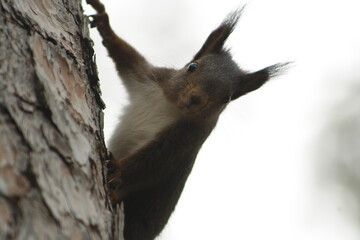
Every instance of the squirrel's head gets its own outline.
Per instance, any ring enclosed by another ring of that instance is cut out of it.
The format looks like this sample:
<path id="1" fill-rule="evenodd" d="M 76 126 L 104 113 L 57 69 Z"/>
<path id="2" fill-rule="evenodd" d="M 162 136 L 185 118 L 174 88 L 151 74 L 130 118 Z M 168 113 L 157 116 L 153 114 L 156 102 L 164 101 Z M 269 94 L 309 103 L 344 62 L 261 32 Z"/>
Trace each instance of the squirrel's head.
<path id="1" fill-rule="evenodd" d="M 205 118 L 213 116 L 217 117 L 229 102 L 234 100 L 247 93 L 255 90 L 262 86 L 268 80 L 272 77 L 279 74 L 286 64 L 276 64 L 252 73 L 248 73 L 240 69 L 233 59 L 229 52 L 224 46 L 225 42 L 234 29 L 241 15 L 243 9 L 234 12 L 229 15 L 222 24 L 211 33 L 201 48 L 190 63 L 186 64 L 183 68 L 175 72 L 172 78 L 161 84 L 165 94 L 182 112 L 188 116 Z"/>

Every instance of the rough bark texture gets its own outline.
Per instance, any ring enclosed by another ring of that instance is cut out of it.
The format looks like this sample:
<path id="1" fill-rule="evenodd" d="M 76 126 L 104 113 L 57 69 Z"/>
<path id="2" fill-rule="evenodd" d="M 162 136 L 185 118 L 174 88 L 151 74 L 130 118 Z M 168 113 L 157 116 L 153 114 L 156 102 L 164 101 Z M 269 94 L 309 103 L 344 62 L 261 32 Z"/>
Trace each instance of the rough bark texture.
<path id="1" fill-rule="evenodd" d="M 0 0 L 0 239 L 114 239 L 114 231 L 121 232 L 119 225 L 119 215 L 111 213 L 105 187 L 103 164 L 107 156 L 102 130 L 104 105 L 100 97 L 96 70 L 93 60 L 93 52 L 89 38 L 87 21 L 82 12 L 79 0 Z"/>

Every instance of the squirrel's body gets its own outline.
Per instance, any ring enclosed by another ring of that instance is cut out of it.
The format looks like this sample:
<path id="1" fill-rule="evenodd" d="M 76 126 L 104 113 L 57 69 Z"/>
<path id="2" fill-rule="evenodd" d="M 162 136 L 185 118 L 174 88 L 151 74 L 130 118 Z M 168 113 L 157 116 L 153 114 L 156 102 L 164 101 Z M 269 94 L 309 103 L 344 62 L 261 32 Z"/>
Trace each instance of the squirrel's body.
<path id="1" fill-rule="evenodd" d="M 98 12 L 93 18 L 92 25 L 97 27 L 110 56 L 114 60 L 117 69 L 128 91 L 130 103 L 124 111 L 123 115 L 110 140 L 109 149 L 115 158 L 108 164 L 109 170 L 108 175 L 110 195 L 114 204 L 123 201 L 125 217 L 124 234 L 125 240 L 152 240 L 162 231 L 174 209 L 193 166 L 196 157 L 202 145 L 217 123 L 219 115 L 225 108 L 229 102 L 260 87 L 269 79 L 278 73 L 284 64 L 273 65 L 253 73 L 248 73 L 240 69 L 233 60 L 228 50 L 224 49 L 224 43 L 233 30 L 241 14 L 241 10 L 231 13 L 221 25 L 212 32 L 193 59 L 181 69 L 161 68 L 152 66 L 147 60 L 130 45 L 114 33 L 109 24 L 109 20 L 104 7 L 98 0 L 87 0 Z"/>

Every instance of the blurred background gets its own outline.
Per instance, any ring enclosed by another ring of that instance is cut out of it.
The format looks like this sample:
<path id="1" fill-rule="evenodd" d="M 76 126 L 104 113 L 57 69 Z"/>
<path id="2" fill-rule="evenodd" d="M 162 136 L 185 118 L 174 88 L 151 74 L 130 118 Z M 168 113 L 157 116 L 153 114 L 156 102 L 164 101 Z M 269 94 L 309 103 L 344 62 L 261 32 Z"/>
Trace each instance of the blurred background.
<path id="1" fill-rule="evenodd" d="M 234 239 L 261 240 L 265 239 L 288 240 L 360 240 L 360 3 L 356 0 L 254 0 L 250 1 L 228 0 L 132 0 L 104 1 L 111 23 L 116 32 L 144 55 L 152 64 L 179 68 L 189 61 L 201 46 L 210 32 L 219 25 L 227 13 L 247 3 L 247 7 L 236 29 L 227 42 L 236 62 L 245 70 L 254 71 L 278 62 L 294 61 L 293 67 L 284 75 L 273 80 L 262 88 L 230 104 L 220 118 L 218 125 L 201 150 L 181 198 L 165 230 L 158 239 L 163 240 Z M 105 133 L 107 140 L 128 100 L 111 60 L 107 55 L 96 30 L 92 30 L 91 34 L 95 44 L 96 57 L 104 100 L 107 106 L 105 113 Z M 85 6 L 86 14 L 92 14 L 93 10 Z"/>

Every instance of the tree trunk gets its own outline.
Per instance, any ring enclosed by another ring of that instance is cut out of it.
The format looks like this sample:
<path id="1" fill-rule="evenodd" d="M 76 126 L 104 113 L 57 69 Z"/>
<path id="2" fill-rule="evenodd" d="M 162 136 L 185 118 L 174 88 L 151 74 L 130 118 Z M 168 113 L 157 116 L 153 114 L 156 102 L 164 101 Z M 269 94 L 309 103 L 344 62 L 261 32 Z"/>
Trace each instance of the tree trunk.
<path id="1" fill-rule="evenodd" d="M 102 127 L 104 105 L 101 99 L 96 69 L 93 59 L 93 51 L 88 30 L 88 22 L 81 9 L 81 0 L 0 0 L 0 239 L 118 239 L 121 232 L 121 214 L 114 213 L 109 203 L 105 181 L 104 163 L 107 157 Z"/>

